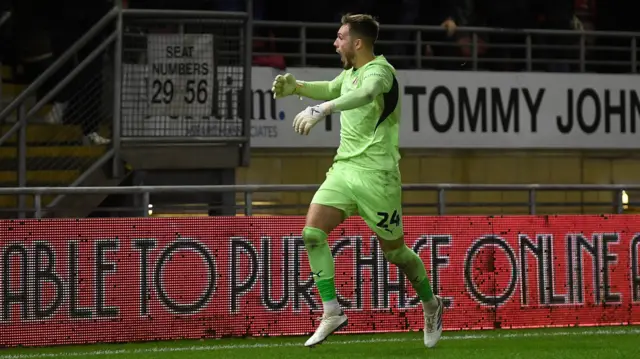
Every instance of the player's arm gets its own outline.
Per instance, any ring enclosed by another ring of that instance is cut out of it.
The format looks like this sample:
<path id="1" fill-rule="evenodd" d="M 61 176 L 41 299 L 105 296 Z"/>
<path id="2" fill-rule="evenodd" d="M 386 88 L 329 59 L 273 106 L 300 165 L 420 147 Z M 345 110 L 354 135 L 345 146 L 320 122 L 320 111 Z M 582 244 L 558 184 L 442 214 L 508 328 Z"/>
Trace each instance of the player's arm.
<path id="1" fill-rule="evenodd" d="M 390 68 L 384 66 L 372 65 L 365 70 L 360 88 L 331 100 L 327 101 L 315 106 L 308 107 L 297 115 L 293 121 L 293 126 L 295 131 L 303 135 L 308 135 L 312 127 L 332 112 L 349 110 L 357 108 L 373 102 L 378 95 L 390 91 L 393 85 L 394 76 Z"/>
<path id="2" fill-rule="evenodd" d="M 340 96 L 342 81 L 345 73 L 344 71 L 331 81 L 304 81 L 296 80 L 293 74 L 289 73 L 282 75 L 278 75 L 275 79 L 272 87 L 273 97 L 277 99 L 292 95 L 304 96 L 316 100 L 327 101 L 332 100 Z"/>
<path id="3" fill-rule="evenodd" d="M 349 110 L 357 108 L 373 102 L 376 97 L 381 94 L 390 91 L 393 83 L 393 75 L 392 70 L 385 66 L 374 65 L 367 68 L 363 76 L 363 81 L 361 87 L 355 90 L 326 103 L 320 106 L 327 108 L 328 112 L 333 112 Z"/>
<path id="4" fill-rule="evenodd" d="M 333 100 L 339 97 L 340 95 L 342 83 L 344 76 L 344 70 L 337 77 L 330 81 L 297 81 L 296 89 L 293 93 L 316 100 L 326 101 Z"/>

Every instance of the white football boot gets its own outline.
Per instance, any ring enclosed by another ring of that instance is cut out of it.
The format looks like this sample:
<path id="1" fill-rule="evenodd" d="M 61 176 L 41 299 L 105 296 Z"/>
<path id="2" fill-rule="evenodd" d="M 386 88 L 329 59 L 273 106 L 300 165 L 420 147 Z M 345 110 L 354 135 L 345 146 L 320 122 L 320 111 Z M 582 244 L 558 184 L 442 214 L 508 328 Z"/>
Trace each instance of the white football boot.
<path id="1" fill-rule="evenodd" d="M 347 326 L 348 320 L 346 316 L 342 310 L 338 315 L 329 316 L 325 314 L 320 318 L 321 321 L 319 326 L 313 335 L 306 341 L 304 345 L 308 347 L 311 347 L 321 343 L 330 335 L 335 332 Z"/>
<path id="2" fill-rule="evenodd" d="M 429 314 L 424 308 L 424 345 L 428 348 L 432 348 L 436 345 L 440 338 L 443 330 L 442 320 L 444 305 L 441 297 L 436 295 L 435 297 L 438 302 L 438 308 L 433 314 Z"/>

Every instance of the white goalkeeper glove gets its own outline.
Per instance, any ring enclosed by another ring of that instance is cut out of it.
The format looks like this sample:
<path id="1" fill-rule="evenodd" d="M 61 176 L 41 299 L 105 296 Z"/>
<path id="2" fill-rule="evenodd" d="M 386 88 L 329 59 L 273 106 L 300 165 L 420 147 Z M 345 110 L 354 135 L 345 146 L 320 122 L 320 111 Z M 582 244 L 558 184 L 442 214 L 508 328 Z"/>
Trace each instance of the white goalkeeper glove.
<path id="1" fill-rule="evenodd" d="M 331 113 L 331 105 L 328 101 L 324 103 L 319 105 L 307 107 L 306 109 L 297 114 L 293 121 L 293 127 L 295 132 L 304 135 L 308 135 L 312 127 L 314 127 L 318 122 L 322 120 Z"/>
<path id="2" fill-rule="evenodd" d="M 297 86 L 297 81 L 295 77 L 290 73 L 286 73 L 285 75 L 277 75 L 272 85 L 273 98 L 277 99 L 285 97 L 292 95 L 296 92 Z"/>

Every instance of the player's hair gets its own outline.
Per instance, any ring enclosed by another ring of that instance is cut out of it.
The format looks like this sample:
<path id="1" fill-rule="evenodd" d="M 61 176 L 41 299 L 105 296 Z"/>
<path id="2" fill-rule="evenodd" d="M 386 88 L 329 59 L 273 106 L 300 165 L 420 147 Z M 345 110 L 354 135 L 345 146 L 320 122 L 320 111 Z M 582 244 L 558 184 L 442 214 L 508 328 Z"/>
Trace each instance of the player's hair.
<path id="1" fill-rule="evenodd" d="M 342 16 L 341 23 L 343 25 L 349 25 L 349 29 L 350 33 L 367 41 L 369 45 L 373 46 L 378 38 L 379 28 L 379 23 L 373 16 L 366 14 L 351 14 L 349 13 Z"/>

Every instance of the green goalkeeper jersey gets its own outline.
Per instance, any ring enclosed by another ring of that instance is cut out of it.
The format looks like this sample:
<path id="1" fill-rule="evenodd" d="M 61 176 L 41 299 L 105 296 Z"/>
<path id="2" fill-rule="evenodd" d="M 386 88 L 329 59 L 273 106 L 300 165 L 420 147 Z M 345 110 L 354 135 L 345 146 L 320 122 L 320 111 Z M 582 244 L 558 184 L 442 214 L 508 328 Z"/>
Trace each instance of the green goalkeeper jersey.
<path id="1" fill-rule="evenodd" d="M 401 103 L 399 86 L 395 74 L 395 68 L 382 56 L 376 56 L 375 59 L 358 69 L 343 70 L 341 74 L 332 81 L 332 86 L 340 86 L 340 97 L 348 97 L 348 94 L 364 86 L 376 86 L 373 101 L 359 107 L 342 111 L 340 117 L 340 144 L 334 162 L 340 162 L 364 169 L 391 171 L 397 171 L 400 158 L 399 147 L 399 131 L 401 112 Z"/>

